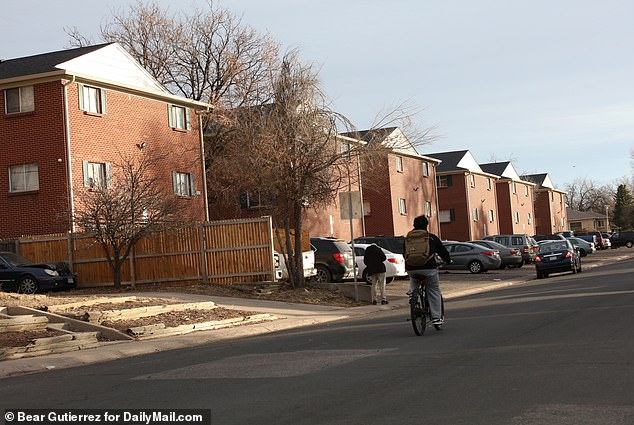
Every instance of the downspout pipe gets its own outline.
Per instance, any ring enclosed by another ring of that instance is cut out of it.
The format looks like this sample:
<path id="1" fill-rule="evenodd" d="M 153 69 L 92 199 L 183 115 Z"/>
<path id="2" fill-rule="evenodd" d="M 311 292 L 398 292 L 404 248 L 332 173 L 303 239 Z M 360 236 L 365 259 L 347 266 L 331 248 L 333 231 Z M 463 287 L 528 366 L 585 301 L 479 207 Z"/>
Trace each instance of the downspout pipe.
<path id="1" fill-rule="evenodd" d="M 70 122 L 69 113 L 68 90 L 68 85 L 75 83 L 76 78 L 74 74 L 71 79 L 63 84 L 64 92 L 63 90 L 64 100 L 64 111 L 65 115 L 64 120 L 66 144 L 66 156 L 67 174 L 69 194 L 70 214 L 70 229 L 71 233 L 75 233 L 75 219 L 74 221 L 75 211 L 73 183 L 72 164 L 71 155 L 71 141 Z"/>

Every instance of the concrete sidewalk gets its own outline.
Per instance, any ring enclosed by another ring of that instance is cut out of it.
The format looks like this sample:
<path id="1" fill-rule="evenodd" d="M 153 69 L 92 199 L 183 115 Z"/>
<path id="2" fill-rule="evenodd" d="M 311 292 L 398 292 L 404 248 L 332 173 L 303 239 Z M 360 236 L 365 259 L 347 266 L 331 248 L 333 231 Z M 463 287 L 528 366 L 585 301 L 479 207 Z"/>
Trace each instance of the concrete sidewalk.
<path id="1" fill-rule="evenodd" d="M 142 293 L 143 296 L 153 296 L 191 301 L 213 301 L 221 307 L 273 314 L 279 318 L 273 321 L 210 331 L 202 331 L 159 339 L 123 342 L 113 342 L 97 348 L 39 357 L 0 361 L 0 378 L 15 375 L 79 366 L 156 352 L 189 347 L 212 342 L 258 335 L 307 326 L 407 307 L 408 301 L 406 294 L 409 284 L 408 280 L 397 280 L 387 286 L 388 305 L 371 305 L 349 308 L 318 305 L 297 304 L 241 298 L 232 298 L 176 293 Z M 440 273 L 441 287 L 445 300 L 518 285 L 535 279 L 534 267 L 529 265 L 519 269 L 491 271 L 485 274 L 475 275 L 465 272 Z M 622 251 L 583 262 L 584 270 L 610 263 L 634 258 L 634 251 Z"/>

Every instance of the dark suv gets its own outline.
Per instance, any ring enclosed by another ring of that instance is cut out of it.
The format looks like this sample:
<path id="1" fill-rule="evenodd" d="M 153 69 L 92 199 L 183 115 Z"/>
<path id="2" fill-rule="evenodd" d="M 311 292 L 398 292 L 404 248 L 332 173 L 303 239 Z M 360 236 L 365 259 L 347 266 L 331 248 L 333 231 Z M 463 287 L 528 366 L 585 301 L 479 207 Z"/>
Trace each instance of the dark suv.
<path id="1" fill-rule="evenodd" d="M 317 282 L 337 282 L 345 279 L 354 277 L 354 272 L 352 251 L 349 245 L 344 241 L 339 239 L 320 237 L 311 237 L 310 242 L 315 250 L 315 269 L 318 271 L 312 279 Z"/>
<path id="2" fill-rule="evenodd" d="M 615 248 L 623 246 L 630 248 L 634 247 L 634 230 L 628 231 L 622 231 L 613 233 L 610 239 L 612 248 Z"/>
<path id="3" fill-rule="evenodd" d="M 367 244 L 375 244 L 391 252 L 399 254 L 403 254 L 404 246 L 404 236 L 365 236 L 354 239 L 354 243 Z"/>

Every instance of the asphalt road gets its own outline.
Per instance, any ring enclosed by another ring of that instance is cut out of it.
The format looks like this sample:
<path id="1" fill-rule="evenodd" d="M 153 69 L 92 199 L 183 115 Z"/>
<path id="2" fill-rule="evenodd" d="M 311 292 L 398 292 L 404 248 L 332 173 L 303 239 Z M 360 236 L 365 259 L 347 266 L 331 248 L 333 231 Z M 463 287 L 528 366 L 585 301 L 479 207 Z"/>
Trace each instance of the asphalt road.
<path id="1" fill-rule="evenodd" d="M 152 408 L 211 409 L 211 424 L 509 424 L 513 425 L 634 424 L 634 259 L 621 263 L 590 270 L 578 275 L 563 275 L 483 294 L 451 300 L 447 306 L 448 322 L 441 333 L 429 328 L 424 337 L 415 337 L 405 309 L 380 312 L 372 316 L 307 328 L 131 358 L 78 368 L 0 379 L 0 403 L 3 408 L 54 408 L 147 409 Z"/>

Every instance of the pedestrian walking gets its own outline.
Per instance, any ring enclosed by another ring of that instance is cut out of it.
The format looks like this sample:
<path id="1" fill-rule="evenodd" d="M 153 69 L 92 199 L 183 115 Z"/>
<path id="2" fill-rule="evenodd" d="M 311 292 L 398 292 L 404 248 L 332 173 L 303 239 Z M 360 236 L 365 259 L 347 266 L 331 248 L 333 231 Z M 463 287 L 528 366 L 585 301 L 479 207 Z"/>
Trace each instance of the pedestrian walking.
<path id="1" fill-rule="evenodd" d="M 382 304 L 388 304 L 385 292 L 386 278 L 386 267 L 384 263 L 386 256 L 382 249 L 375 244 L 371 244 L 366 249 L 364 255 L 364 263 L 366 267 L 367 280 L 371 283 L 371 293 L 372 303 L 376 305 L 380 302 Z"/>

